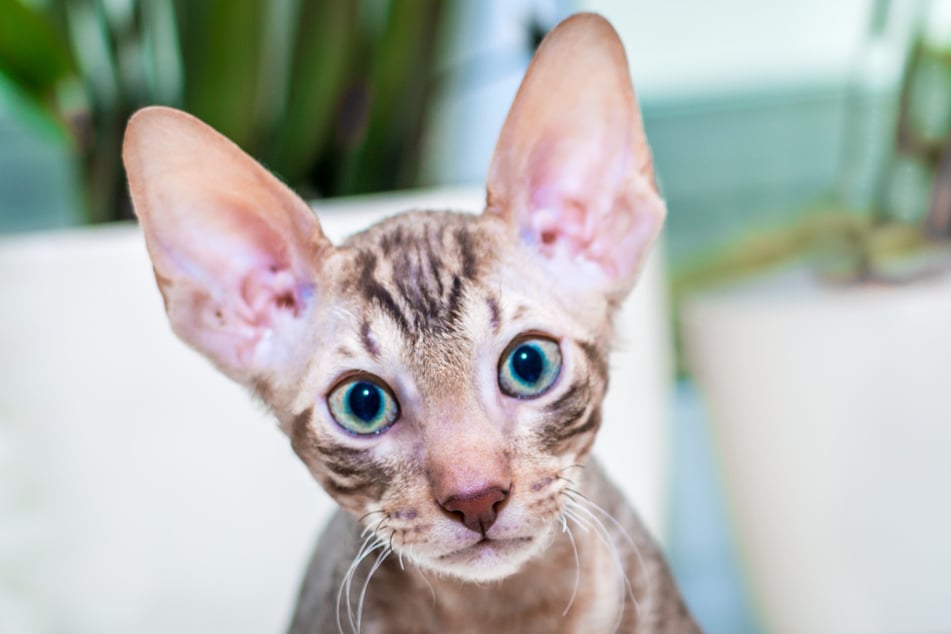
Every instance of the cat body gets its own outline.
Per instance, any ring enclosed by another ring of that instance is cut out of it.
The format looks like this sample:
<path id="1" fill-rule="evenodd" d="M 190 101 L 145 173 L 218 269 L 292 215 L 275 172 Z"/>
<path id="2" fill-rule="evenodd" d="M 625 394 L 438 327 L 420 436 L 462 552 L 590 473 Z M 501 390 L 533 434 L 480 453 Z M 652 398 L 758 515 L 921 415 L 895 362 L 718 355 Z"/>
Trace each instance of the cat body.
<path id="1" fill-rule="evenodd" d="M 124 152 L 130 187 L 171 323 L 177 334 L 267 404 L 312 475 L 342 507 L 323 534 L 307 574 L 290 631 L 294 634 L 334 632 L 696 632 L 661 555 L 631 510 L 589 454 L 601 419 L 614 312 L 634 282 L 664 217 L 622 47 L 612 28 L 599 16 L 580 14 L 556 27 L 539 49 L 508 117 L 490 167 L 486 207 L 481 215 L 419 211 L 394 216 L 337 245 L 330 244 L 308 206 L 234 145 L 191 116 L 166 108 L 146 108 L 129 121 Z"/>

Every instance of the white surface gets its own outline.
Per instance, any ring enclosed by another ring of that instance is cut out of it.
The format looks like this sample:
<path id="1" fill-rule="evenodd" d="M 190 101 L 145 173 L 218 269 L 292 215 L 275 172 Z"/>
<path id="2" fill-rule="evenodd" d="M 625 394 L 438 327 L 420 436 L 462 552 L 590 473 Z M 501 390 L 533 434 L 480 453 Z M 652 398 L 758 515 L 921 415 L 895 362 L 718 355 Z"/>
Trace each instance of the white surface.
<path id="1" fill-rule="evenodd" d="M 788 274 L 737 289 L 695 298 L 683 311 L 685 342 L 690 364 L 708 404 L 740 548 L 768 632 L 883 634 L 951 631 L 951 505 L 947 494 L 951 475 L 951 411 L 948 383 L 951 372 L 951 275 L 906 287 L 842 289 L 816 286 L 800 274 Z"/>
<path id="2" fill-rule="evenodd" d="M 131 225 L 0 239 L 0 632 L 92 634 L 225 632 L 257 634 L 283 630 L 319 524 L 332 506 L 259 406 L 170 333 L 139 230 Z M 626 343 L 614 362 L 611 401 L 598 447 L 651 526 L 660 528 L 667 483 L 667 391 L 670 365 L 660 268 L 653 263 L 619 325 Z M 330 202 L 317 206 L 325 230 L 334 240 L 386 214 L 414 207 L 480 209 L 481 190 L 451 190 Z"/>

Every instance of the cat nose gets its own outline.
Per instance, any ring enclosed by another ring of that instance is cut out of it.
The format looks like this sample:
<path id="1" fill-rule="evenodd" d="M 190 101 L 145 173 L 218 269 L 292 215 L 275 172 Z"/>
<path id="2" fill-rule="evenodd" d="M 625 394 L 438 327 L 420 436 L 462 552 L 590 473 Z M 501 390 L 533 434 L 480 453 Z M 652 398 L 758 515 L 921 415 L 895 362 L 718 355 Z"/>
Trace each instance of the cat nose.
<path id="1" fill-rule="evenodd" d="M 474 493 L 460 494 L 454 495 L 443 501 L 439 502 L 442 507 L 471 530 L 481 533 L 484 537 L 489 528 L 495 523 L 498 514 L 508 497 L 509 491 L 497 486 L 491 486 Z"/>

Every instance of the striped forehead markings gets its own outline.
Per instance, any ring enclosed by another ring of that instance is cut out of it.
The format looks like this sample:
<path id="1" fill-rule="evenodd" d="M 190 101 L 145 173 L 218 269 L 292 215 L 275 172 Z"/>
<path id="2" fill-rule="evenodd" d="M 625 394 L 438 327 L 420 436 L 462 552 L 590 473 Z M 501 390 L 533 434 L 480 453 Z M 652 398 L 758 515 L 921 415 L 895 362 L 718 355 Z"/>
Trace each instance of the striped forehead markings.
<path id="1" fill-rule="evenodd" d="M 478 240 L 467 226 L 450 227 L 436 226 L 430 221 L 416 227 L 396 226 L 382 233 L 370 245 L 360 245 L 356 251 L 355 285 L 365 300 L 379 308 L 405 334 L 411 336 L 457 332 L 460 328 L 463 304 L 469 284 L 475 282 L 482 268 L 475 245 Z"/>

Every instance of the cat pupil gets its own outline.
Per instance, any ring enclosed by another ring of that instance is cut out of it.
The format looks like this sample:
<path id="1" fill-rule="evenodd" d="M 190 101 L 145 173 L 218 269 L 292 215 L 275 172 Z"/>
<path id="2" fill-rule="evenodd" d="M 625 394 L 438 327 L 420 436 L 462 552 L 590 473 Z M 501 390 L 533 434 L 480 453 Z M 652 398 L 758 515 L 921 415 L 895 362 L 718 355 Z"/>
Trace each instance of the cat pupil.
<path id="1" fill-rule="evenodd" d="M 512 360 L 512 366 L 515 373 L 519 378 L 527 383 L 532 384 L 536 383 L 540 378 L 544 371 L 544 360 L 541 354 L 534 346 L 524 345 L 518 348 L 513 355 Z"/>
<path id="2" fill-rule="evenodd" d="M 361 381 L 355 384 L 351 390 L 347 400 L 350 411 L 359 419 L 365 422 L 371 422 L 379 416 L 382 408 L 382 399 L 379 388 L 370 383 Z"/>

